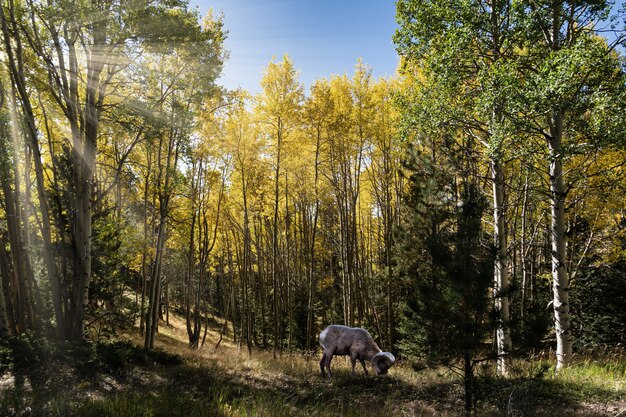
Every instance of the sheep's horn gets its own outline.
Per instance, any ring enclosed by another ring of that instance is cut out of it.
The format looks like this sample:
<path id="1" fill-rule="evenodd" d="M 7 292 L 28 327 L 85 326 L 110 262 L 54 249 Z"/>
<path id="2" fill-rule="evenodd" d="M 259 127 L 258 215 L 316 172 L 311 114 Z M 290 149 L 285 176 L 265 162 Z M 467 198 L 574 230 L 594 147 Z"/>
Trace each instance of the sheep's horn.
<path id="1" fill-rule="evenodd" d="M 395 357 L 389 352 L 381 352 L 373 356 L 371 361 L 374 368 L 377 373 L 380 373 L 380 371 L 385 371 L 391 367 L 395 362 Z"/>

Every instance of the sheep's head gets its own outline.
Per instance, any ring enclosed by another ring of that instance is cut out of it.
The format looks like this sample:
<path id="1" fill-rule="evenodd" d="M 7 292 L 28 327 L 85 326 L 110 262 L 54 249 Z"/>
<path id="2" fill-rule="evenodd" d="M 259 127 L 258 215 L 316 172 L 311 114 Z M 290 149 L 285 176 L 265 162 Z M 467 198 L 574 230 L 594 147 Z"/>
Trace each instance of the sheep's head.
<path id="1" fill-rule="evenodd" d="M 391 353 L 387 352 L 380 352 L 373 356 L 372 361 L 371 359 L 372 366 L 375 372 L 380 375 L 382 374 L 386 374 L 388 370 L 395 362 L 395 357 Z"/>

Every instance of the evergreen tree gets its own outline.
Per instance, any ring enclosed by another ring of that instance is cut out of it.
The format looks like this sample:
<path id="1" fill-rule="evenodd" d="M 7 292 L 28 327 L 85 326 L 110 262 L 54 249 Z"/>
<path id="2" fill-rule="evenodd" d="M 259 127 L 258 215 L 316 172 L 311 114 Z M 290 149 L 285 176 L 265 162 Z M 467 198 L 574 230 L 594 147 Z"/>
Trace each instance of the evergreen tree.
<path id="1" fill-rule="evenodd" d="M 432 365 L 443 364 L 462 373 L 465 384 L 465 410 L 471 410 L 475 402 L 475 381 L 473 368 L 482 351 L 481 347 L 493 324 L 490 308 L 489 288 L 493 271 L 494 254 L 487 235 L 481 228 L 482 217 L 488 205 L 478 186 L 478 178 L 469 148 L 445 139 L 443 143 L 433 142 L 423 150 L 413 146 L 409 151 L 410 157 L 406 167 L 410 174 L 407 194 L 404 200 L 402 226 L 399 234 L 397 249 L 398 274 L 402 281 L 405 294 L 399 331 L 401 335 L 400 350 L 415 361 L 421 361 Z"/>

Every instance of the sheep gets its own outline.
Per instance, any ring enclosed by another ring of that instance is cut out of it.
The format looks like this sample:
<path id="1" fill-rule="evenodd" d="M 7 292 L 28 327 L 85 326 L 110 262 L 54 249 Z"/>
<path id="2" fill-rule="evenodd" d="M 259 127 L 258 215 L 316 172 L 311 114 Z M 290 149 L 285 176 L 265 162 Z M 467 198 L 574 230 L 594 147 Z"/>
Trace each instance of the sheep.
<path id="1" fill-rule="evenodd" d="M 395 358 L 391 353 L 382 351 L 375 342 L 367 330 L 360 328 L 354 328 L 341 325 L 329 325 L 319 334 L 319 343 L 323 350 L 323 354 L 320 363 L 320 368 L 322 377 L 326 377 L 324 367 L 328 372 L 328 377 L 332 378 L 330 366 L 333 355 L 349 355 L 351 360 L 352 370 L 352 375 L 355 375 L 355 370 L 356 360 L 360 361 L 366 374 L 368 373 L 365 365 L 365 361 L 371 361 L 374 371 L 378 374 L 386 374 L 388 370 L 395 362 Z"/>

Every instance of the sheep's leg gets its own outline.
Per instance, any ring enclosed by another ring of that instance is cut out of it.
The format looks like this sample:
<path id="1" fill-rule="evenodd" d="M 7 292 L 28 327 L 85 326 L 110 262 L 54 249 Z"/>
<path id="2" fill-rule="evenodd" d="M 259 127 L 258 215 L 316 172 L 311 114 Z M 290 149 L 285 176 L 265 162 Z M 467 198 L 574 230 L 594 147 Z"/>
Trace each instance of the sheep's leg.
<path id="1" fill-rule="evenodd" d="M 332 375 L 330 366 L 333 356 L 334 351 L 329 351 L 331 352 L 326 353 L 326 361 L 325 363 L 328 374 L 328 379 L 332 378 Z"/>
<path id="2" fill-rule="evenodd" d="M 326 358 L 327 356 L 325 351 L 324 351 L 321 359 L 319 365 L 320 363 L 320 368 L 322 377 L 325 377 L 325 373 L 324 369 Z"/>
<path id="3" fill-rule="evenodd" d="M 359 360 L 361 363 L 365 373 L 367 376 L 368 372 L 365 364 L 365 361 L 362 359 L 359 359 Z"/>

